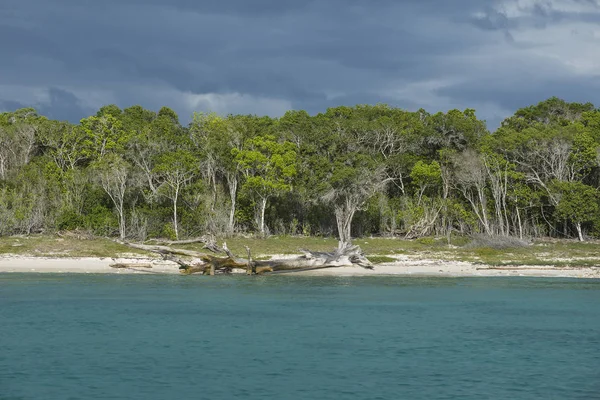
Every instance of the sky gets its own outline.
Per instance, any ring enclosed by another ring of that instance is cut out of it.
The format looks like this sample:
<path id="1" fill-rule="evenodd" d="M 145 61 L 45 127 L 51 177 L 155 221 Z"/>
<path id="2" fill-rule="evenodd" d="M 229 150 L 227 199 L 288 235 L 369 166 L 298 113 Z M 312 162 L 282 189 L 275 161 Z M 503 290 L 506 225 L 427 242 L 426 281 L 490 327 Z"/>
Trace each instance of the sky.
<path id="1" fill-rule="evenodd" d="M 332 106 L 383 103 L 413 111 L 422 108 L 430 112 L 473 108 L 492 130 L 517 109 L 556 96 L 569 101 L 600 103 L 600 0 L 52 0 L 0 0 L 0 110 L 7 111 L 32 106 L 51 118 L 76 122 L 110 103 L 123 107 L 139 104 L 154 111 L 165 105 L 174 109 L 185 123 L 195 111 L 279 116 L 291 109 L 303 109 L 314 115 Z"/>

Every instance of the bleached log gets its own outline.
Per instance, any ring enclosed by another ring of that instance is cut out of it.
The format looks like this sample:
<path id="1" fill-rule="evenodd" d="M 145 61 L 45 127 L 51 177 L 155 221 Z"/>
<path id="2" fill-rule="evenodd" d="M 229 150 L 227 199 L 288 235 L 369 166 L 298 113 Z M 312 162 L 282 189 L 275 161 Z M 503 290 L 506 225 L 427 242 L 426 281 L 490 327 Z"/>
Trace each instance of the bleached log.
<path id="1" fill-rule="evenodd" d="M 222 249 L 228 257 L 220 257 L 189 250 L 173 248 L 166 246 L 123 243 L 131 247 L 161 254 L 165 259 L 175 262 L 179 265 L 182 272 L 187 274 L 198 273 L 213 275 L 218 272 L 226 272 L 236 269 L 245 270 L 247 274 L 263 274 L 286 271 L 291 272 L 296 272 L 327 268 L 350 266 L 358 266 L 368 269 L 373 269 L 373 265 L 364 255 L 358 246 L 353 246 L 347 243 L 342 243 L 332 252 L 321 252 L 302 250 L 302 255 L 292 258 L 264 260 L 253 260 L 250 249 L 246 246 L 247 258 L 238 258 L 230 251 L 224 242 Z M 175 257 L 179 255 L 191 257 L 199 260 L 195 265 Z"/>

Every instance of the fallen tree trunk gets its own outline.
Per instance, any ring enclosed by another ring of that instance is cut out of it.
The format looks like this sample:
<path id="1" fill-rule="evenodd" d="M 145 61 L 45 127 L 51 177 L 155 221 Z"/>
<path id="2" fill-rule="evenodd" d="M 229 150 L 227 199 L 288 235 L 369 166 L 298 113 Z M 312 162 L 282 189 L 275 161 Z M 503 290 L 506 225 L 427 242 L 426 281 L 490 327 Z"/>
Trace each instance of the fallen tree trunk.
<path id="1" fill-rule="evenodd" d="M 206 256 L 206 253 L 199 252 L 185 249 L 181 249 L 173 248 L 168 246 L 156 245 L 148 245 L 140 244 L 125 242 L 119 242 L 125 245 L 138 249 L 161 254 L 182 255 L 199 258 Z"/>
<path id="2" fill-rule="evenodd" d="M 202 273 L 206 275 L 213 275 L 217 273 L 228 273 L 235 269 L 243 270 L 249 275 L 288 272 L 297 272 L 328 268 L 358 266 L 368 269 L 373 269 L 373 265 L 365 256 L 358 246 L 341 243 L 334 252 L 316 252 L 305 250 L 300 250 L 303 254 L 297 257 L 266 260 L 252 260 L 250 249 L 246 247 L 248 258 L 239 258 L 234 256 L 225 243 L 221 249 L 215 245 L 215 251 L 225 253 L 227 257 L 220 257 L 195 251 L 156 245 L 147 245 L 121 242 L 133 248 L 154 252 L 162 255 L 164 259 L 177 263 L 184 274 Z M 176 256 L 183 256 L 192 257 L 193 261 L 185 261 Z"/>
<path id="3" fill-rule="evenodd" d="M 152 268 L 152 265 L 148 263 L 117 263 L 108 265 L 112 268 L 119 269 L 140 268 Z"/>
<path id="4" fill-rule="evenodd" d="M 164 240 L 150 239 L 158 245 L 164 245 L 168 246 L 190 244 L 202 243 L 205 245 L 202 247 L 216 253 L 220 253 L 224 250 L 218 246 L 214 237 L 209 235 L 197 238 L 184 240 L 177 240 L 173 241 L 169 240 Z"/>

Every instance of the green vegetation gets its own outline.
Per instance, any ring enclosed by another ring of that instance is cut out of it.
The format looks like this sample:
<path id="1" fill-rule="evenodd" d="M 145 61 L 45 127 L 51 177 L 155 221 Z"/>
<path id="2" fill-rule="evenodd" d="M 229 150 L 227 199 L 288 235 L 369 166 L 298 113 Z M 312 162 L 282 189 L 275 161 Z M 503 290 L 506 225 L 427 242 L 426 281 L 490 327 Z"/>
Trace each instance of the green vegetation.
<path id="1" fill-rule="evenodd" d="M 28 236 L 20 236 L 4 237 L 0 238 L 0 254 L 42 257 L 118 257 L 122 255 L 129 256 L 152 256 L 151 253 L 131 248 L 127 246 L 119 244 L 111 240 L 102 238 L 86 238 L 80 239 L 73 237 L 62 238 L 58 237 L 41 235 L 32 235 Z"/>
<path id="2" fill-rule="evenodd" d="M 519 110 L 491 134 L 472 108 L 431 114 L 423 110 L 411 112 L 381 104 L 331 108 L 313 117 L 304 111 L 290 111 L 280 118 L 239 115 L 220 116 L 213 113 L 196 113 L 188 126 L 182 126 L 176 113 L 165 106 L 155 113 L 136 105 L 123 110 L 112 104 L 75 124 L 51 120 L 28 108 L 0 114 L 0 236 L 83 229 L 92 235 L 142 241 L 152 238 L 186 238 L 208 233 L 218 237 L 230 237 L 235 246 L 239 235 L 263 237 L 305 235 L 303 248 L 333 248 L 334 235 L 343 241 L 368 236 L 419 239 L 393 248 L 383 238 L 371 254 L 390 254 L 420 246 L 441 250 L 448 240 L 434 240 L 429 237 L 463 237 L 474 236 L 533 238 L 576 238 L 582 241 L 600 237 L 600 112 L 591 104 L 570 103 L 553 98 Z M 252 248 L 269 247 L 270 240 Z M 275 252 L 296 251 L 285 246 Z"/>

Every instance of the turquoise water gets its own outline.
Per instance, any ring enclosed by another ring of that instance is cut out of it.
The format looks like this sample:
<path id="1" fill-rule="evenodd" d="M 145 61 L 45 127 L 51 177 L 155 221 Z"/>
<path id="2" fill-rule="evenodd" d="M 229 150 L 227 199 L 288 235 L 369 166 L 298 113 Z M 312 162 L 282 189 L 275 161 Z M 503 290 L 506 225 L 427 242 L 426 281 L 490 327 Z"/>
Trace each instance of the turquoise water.
<path id="1" fill-rule="evenodd" d="M 600 399 L 600 280 L 579 280 L 508 278 L 328 278 L 281 276 L 259 277 L 199 277 L 165 276 L 0 274 L 0 399 L 414 399 Z"/>

